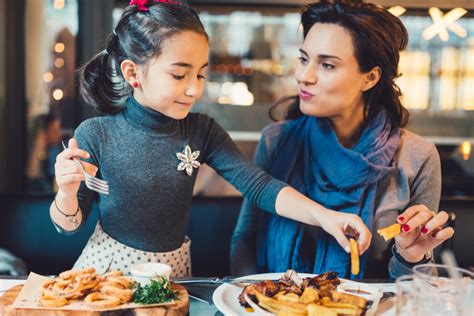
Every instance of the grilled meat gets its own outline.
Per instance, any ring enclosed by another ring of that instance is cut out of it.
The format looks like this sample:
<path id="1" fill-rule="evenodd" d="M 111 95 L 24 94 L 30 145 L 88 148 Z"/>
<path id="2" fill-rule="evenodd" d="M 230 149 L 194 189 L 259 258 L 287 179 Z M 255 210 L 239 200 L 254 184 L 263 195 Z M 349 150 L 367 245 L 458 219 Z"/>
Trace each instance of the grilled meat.
<path id="1" fill-rule="evenodd" d="M 333 272 L 327 272 L 311 278 L 305 278 L 303 281 L 303 286 L 306 287 L 311 286 L 317 288 L 318 288 L 324 285 L 331 284 L 337 287 L 340 283 L 337 273 Z"/>
<path id="2" fill-rule="evenodd" d="M 255 292 L 258 291 L 266 296 L 271 297 L 278 293 L 280 291 L 280 287 L 279 282 L 275 282 L 269 280 L 249 285 L 244 288 L 238 298 L 241 305 L 245 307 L 250 307 L 246 301 L 245 302 L 244 294 L 248 294 L 251 299 L 255 299 Z"/>
<path id="3" fill-rule="evenodd" d="M 333 272 L 326 272 L 315 277 L 309 278 L 305 278 L 303 281 L 303 288 L 310 287 L 317 289 L 319 292 L 320 297 L 331 297 L 331 293 L 337 289 L 337 287 L 340 283 L 337 273 Z"/>
<path id="4" fill-rule="evenodd" d="M 294 270 L 289 269 L 278 281 L 278 282 L 280 286 L 280 291 L 284 291 L 287 293 L 294 293 L 298 295 L 298 296 L 302 294 L 304 287 L 302 287 L 303 283 L 303 281 Z"/>
<path id="5" fill-rule="evenodd" d="M 287 293 L 294 293 L 298 295 L 301 295 L 306 287 L 311 287 L 318 290 L 320 297 L 331 297 L 333 291 L 335 291 L 340 282 L 337 273 L 333 272 L 326 272 L 315 277 L 305 278 L 300 283 L 300 278 L 288 277 L 288 273 L 277 282 L 269 281 L 269 280 L 249 285 L 245 287 L 239 296 L 239 301 L 242 306 L 249 307 L 244 298 L 244 294 L 248 294 L 251 299 L 255 299 L 255 290 L 269 297 L 272 297 L 280 291 L 284 291 Z M 296 283 L 297 280 L 300 284 L 300 287 Z"/>

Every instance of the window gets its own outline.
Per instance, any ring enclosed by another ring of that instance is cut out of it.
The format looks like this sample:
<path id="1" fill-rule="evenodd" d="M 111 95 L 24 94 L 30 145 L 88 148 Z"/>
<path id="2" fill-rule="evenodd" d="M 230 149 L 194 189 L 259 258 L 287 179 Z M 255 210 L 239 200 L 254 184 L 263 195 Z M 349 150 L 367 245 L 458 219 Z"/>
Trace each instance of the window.
<path id="1" fill-rule="evenodd" d="M 408 49 L 401 54 L 400 71 L 404 74 L 398 81 L 405 95 L 403 102 L 408 108 L 416 110 L 446 111 L 455 110 L 474 110 L 474 91 L 467 89 L 469 85 L 473 88 L 474 62 L 474 18 L 466 17 L 456 22 L 460 29 L 465 31 L 470 37 L 462 37 L 448 30 L 448 38 L 442 40 L 438 35 L 426 40 L 422 35 L 432 24 L 432 18 L 426 16 L 400 16 L 409 31 L 410 39 Z"/>
<path id="2" fill-rule="evenodd" d="M 246 10 L 214 13 L 205 9 L 200 10 L 200 17 L 211 39 L 211 49 L 209 78 L 204 96 L 195 107 L 195 111 L 205 113 L 216 118 L 221 125 L 229 131 L 248 132 L 259 132 L 265 126 L 271 122 L 267 114 L 269 108 L 272 103 L 282 97 L 296 93 L 296 83 L 293 77 L 293 71 L 298 59 L 298 48 L 302 41 L 302 33 L 299 29 L 299 14 L 296 9 L 286 8 L 280 11 L 276 6 L 273 10 L 267 10 L 263 12 L 259 10 Z"/>
<path id="3" fill-rule="evenodd" d="M 68 120 L 77 105 L 76 98 L 75 73 L 76 67 L 76 38 L 78 31 L 78 5 L 77 0 L 61 0 L 45 1 L 27 0 L 25 16 L 25 48 L 28 53 L 25 56 L 26 99 L 27 103 L 27 147 L 26 168 L 27 192 L 55 192 L 54 165 L 56 155 L 62 150 L 61 141 L 64 137 L 70 135 L 71 131 L 64 128 L 70 126 Z"/>
<path id="4" fill-rule="evenodd" d="M 299 14 L 290 8 L 281 8 L 274 6 L 270 8 L 246 7 L 232 8 L 200 5 L 200 16 L 211 38 L 210 74 L 206 94 L 194 110 L 206 113 L 216 118 L 227 130 L 240 132 L 234 135 L 249 135 L 241 132 L 259 132 L 269 121 L 267 113 L 270 105 L 281 97 L 297 93 L 293 72 L 297 59 L 298 49 L 302 42 L 302 35 L 299 29 Z M 468 128 L 474 118 L 474 12 L 464 14 L 453 27 L 447 27 L 448 38 L 441 40 L 437 34 L 430 39 L 423 38 L 423 32 L 434 23 L 426 8 L 422 10 L 408 10 L 400 17 L 408 31 L 410 40 L 407 49 L 401 53 L 399 70 L 403 75 L 397 81 L 404 94 L 402 102 L 413 113 L 413 122 L 409 128 L 425 136 L 450 137 L 474 137 L 474 130 Z M 437 124 L 440 119 L 447 123 L 447 128 L 439 129 Z M 449 10 L 443 10 L 440 15 L 446 14 Z"/>

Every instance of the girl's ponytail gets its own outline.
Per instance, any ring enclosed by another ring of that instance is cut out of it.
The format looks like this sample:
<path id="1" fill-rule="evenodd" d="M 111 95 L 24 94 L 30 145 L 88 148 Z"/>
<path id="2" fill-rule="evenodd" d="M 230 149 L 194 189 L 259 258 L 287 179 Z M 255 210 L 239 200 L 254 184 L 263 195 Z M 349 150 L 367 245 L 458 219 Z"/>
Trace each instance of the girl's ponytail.
<path id="1" fill-rule="evenodd" d="M 89 104 L 93 105 L 99 112 L 110 114 L 118 113 L 122 110 L 123 98 L 130 93 L 130 87 L 125 82 L 114 60 L 106 49 L 97 54 L 88 62 L 79 69 L 80 93 L 81 97 Z M 116 35 L 112 34 L 109 39 L 107 47 L 113 46 Z"/>

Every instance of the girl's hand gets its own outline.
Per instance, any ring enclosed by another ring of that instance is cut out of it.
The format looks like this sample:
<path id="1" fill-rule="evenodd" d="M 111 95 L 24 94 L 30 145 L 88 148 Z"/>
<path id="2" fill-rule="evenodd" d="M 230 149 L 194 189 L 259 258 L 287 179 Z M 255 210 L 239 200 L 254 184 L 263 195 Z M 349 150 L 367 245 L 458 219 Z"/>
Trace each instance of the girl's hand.
<path id="1" fill-rule="evenodd" d="M 350 253 L 350 245 L 346 234 L 350 235 L 357 240 L 360 255 L 364 253 L 369 248 L 372 236 L 371 232 L 367 227 L 359 216 L 352 214 L 328 210 L 329 213 L 323 214 L 319 220 L 321 227 L 328 233 L 332 235 L 346 252 Z"/>
<path id="2" fill-rule="evenodd" d="M 408 262 L 414 263 L 422 260 L 427 252 L 431 251 L 446 240 L 450 238 L 454 235 L 454 229 L 450 227 L 442 228 L 449 218 L 447 213 L 443 211 L 438 213 L 431 211 L 424 205 L 414 205 L 405 210 L 397 219 L 397 223 L 402 224 L 402 231 L 395 239 L 396 246 L 401 256 Z"/>
<path id="3" fill-rule="evenodd" d="M 74 157 L 86 159 L 90 157 L 89 153 L 78 148 L 77 141 L 73 138 L 71 138 L 68 143 L 68 147 L 58 154 L 56 159 L 55 168 L 56 181 L 62 194 L 69 195 L 76 195 L 79 189 L 81 181 L 85 180 L 85 177 L 80 166 L 76 162 L 71 159 Z M 86 169 L 88 173 L 94 176 L 97 172 L 97 167 L 87 162 L 81 162 Z"/>

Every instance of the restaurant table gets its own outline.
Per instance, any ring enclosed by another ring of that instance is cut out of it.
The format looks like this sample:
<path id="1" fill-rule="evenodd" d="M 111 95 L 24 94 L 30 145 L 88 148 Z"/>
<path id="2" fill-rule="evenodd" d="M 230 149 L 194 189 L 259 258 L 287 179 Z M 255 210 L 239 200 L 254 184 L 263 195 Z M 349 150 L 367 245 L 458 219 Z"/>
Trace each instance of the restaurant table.
<path id="1" fill-rule="evenodd" d="M 222 316 L 223 314 L 217 309 L 212 300 L 212 295 L 214 291 L 220 284 L 203 282 L 203 283 L 182 284 L 186 287 L 190 297 L 190 303 L 189 314 L 193 316 L 196 315 Z M 5 291 L 16 285 L 25 283 L 28 276 L 12 276 L 0 275 L 0 296 L 2 296 Z M 370 283 L 385 292 L 395 292 L 395 285 L 392 283 L 388 283 L 387 280 L 362 280 L 363 283 Z M 391 316 L 396 314 L 393 307 L 393 301 L 389 299 L 379 305 L 376 315 Z"/>

